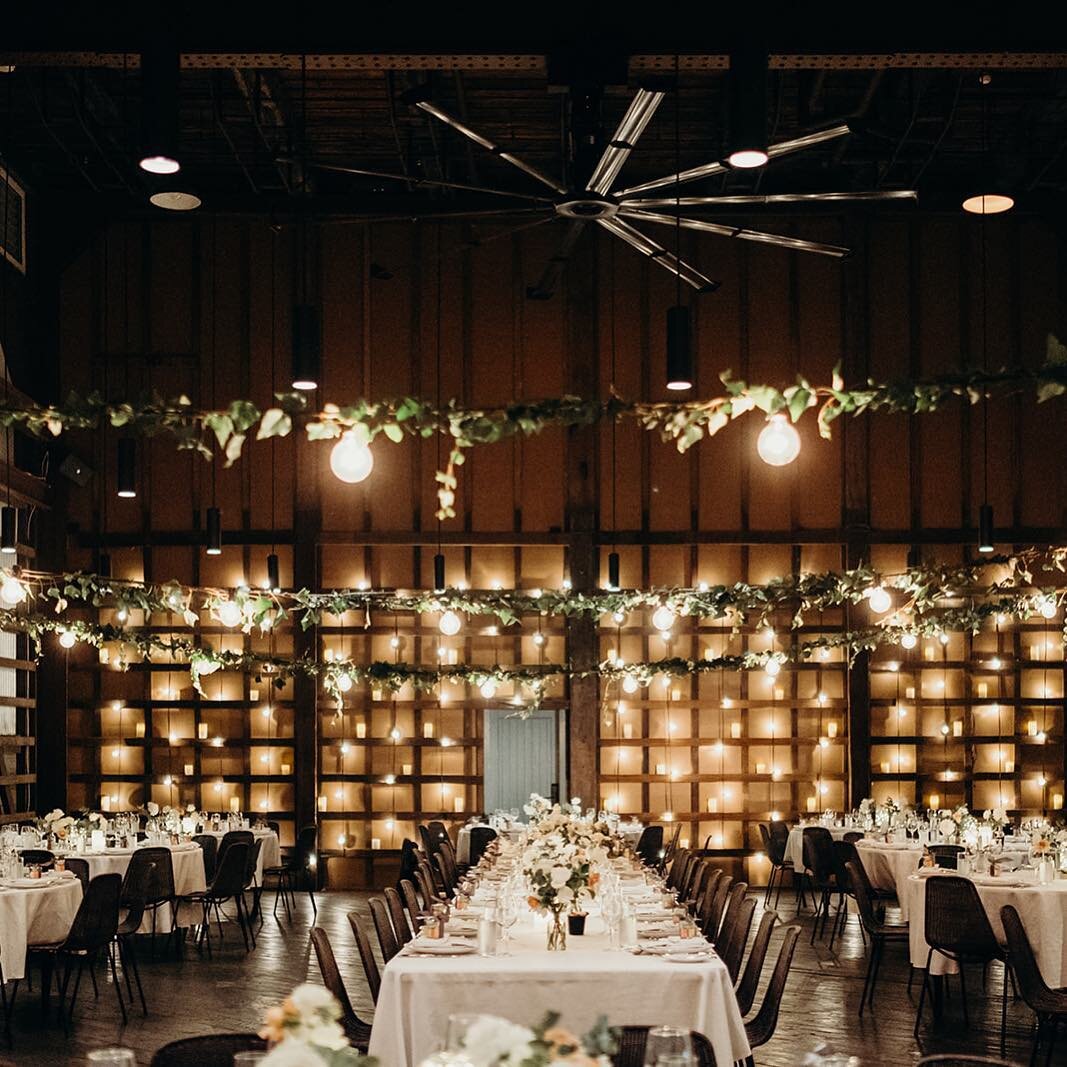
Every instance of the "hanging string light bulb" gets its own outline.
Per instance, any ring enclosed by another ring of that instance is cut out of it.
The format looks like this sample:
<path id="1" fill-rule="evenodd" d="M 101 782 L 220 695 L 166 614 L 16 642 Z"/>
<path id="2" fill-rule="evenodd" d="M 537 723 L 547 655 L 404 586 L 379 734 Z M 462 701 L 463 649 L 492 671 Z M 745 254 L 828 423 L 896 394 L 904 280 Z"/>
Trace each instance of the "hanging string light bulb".
<path id="1" fill-rule="evenodd" d="M 801 444 L 799 433 L 783 414 L 777 413 L 768 418 L 767 423 L 757 438 L 757 453 L 764 462 L 772 466 L 783 466 L 792 463 L 799 455 Z"/>
<path id="2" fill-rule="evenodd" d="M 218 605 L 218 616 L 221 623 L 228 627 L 235 627 L 241 623 L 243 615 L 241 607 L 237 601 L 231 600 L 227 600 Z"/>
<path id="3" fill-rule="evenodd" d="M 884 613 L 892 607 L 892 599 L 888 591 L 883 586 L 876 586 L 868 590 L 866 594 L 870 608 L 874 612 L 880 614 Z"/>
<path id="4" fill-rule="evenodd" d="M 439 622 L 439 629 L 441 633 L 447 636 L 453 636 L 458 633 L 462 625 L 462 621 L 459 615 L 451 610 L 447 610 L 441 616 Z"/>
<path id="5" fill-rule="evenodd" d="M 26 599 L 27 591 L 24 585 L 14 574 L 6 573 L 0 583 L 0 601 L 7 605 L 14 606 L 21 603 Z"/>
<path id="6" fill-rule="evenodd" d="M 671 607 L 665 604 L 661 604 L 654 612 L 652 618 L 652 623 L 655 628 L 662 633 L 670 631 L 676 622 L 676 617 L 675 613 Z"/>
<path id="7" fill-rule="evenodd" d="M 373 471 L 374 459 L 369 446 L 369 436 L 365 427 L 360 423 L 345 432 L 332 449 L 330 457 L 330 466 L 333 473 L 340 481 L 350 484 L 358 483 L 366 479 Z"/>

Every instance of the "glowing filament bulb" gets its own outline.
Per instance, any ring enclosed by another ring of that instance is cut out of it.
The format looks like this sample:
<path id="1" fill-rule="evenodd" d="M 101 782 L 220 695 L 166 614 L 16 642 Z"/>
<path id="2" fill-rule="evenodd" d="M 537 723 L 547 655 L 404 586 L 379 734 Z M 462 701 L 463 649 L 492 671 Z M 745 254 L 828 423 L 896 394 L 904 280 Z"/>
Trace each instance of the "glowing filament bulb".
<path id="1" fill-rule="evenodd" d="M 902 648 L 908 650 L 915 649 L 917 642 L 917 635 L 911 632 L 906 632 L 901 637 L 900 643 Z"/>
<path id="2" fill-rule="evenodd" d="M 447 636 L 453 636 L 459 632 L 462 624 L 460 617 L 454 611 L 448 610 L 441 615 L 439 622 L 439 628 L 441 633 Z"/>
<path id="3" fill-rule="evenodd" d="M 396 781 L 396 776 L 391 773 L 384 776 L 383 780 L 383 784 L 388 785 L 395 785 Z"/>
<path id="4" fill-rule="evenodd" d="M 394 635 L 390 640 L 390 645 L 391 649 L 395 650 L 399 648 L 401 643 L 399 637 Z"/>
<path id="5" fill-rule="evenodd" d="M 764 462 L 772 466 L 784 466 L 794 461 L 799 454 L 801 446 L 800 436 L 794 426 L 790 424 L 784 415 L 779 413 L 770 416 L 765 426 L 760 433 L 757 440 L 757 453 Z"/>
<path id="6" fill-rule="evenodd" d="M 391 730 L 389 735 L 390 739 L 396 742 L 400 740 L 402 735 L 400 731 L 397 727 L 393 727 Z"/>
<path id="7" fill-rule="evenodd" d="M 630 694 L 636 693 L 639 688 L 638 680 L 633 675 L 626 675 L 623 680 L 622 685 L 623 692 Z"/>
<path id="8" fill-rule="evenodd" d="M 218 614 L 220 622 L 224 625 L 231 628 L 240 624 L 242 620 L 242 610 L 240 605 L 234 600 L 227 600 L 218 605 Z"/>
<path id="9" fill-rule="evenodd" d="M 358 424 L 345 432 L 331 450 L 330 459 L 330 468 L 334 475 L 344 483 L 354 484 L 365 480 L 373 470 L 374 458 L 369 446 L 369 435 L 363 424 Z"/>
<path id="10" fill-rule="evenodd" d="M 5 574 L 0 585 L 0 599 L 6 604 L 13 606 L 18 604 L 25 600 L 27 593 L 25 586 L 13 575 Z M 119 622 L 125 621 L 125 613 L 123 609 L 119 614 Z"/>
<path id="11" fill-rule="evenodd" d="M 661 634 L 666 631 L 670 631 L 676 620 L 675 612 L 666 604 L 661 604 L 654 612 L 652 618 L 652 624 Z"/>
<path id="12" fill-rule="evenodd" d="M 497 689 L 496 682 L 490 678 L 481 683 L 479 690 L 483 698 L 488 699 L 492 699 L 496 693 Z"/>
<path id="13" fill-rule="evenodd" d="M 781 661 L 776 657 L 772 655 L 767 661 L 764 667 L 764 670 L 767 676 L 772 678 L 778 675 L 781 669 Z"/>
<path id="14" fill-rule="evenodd" d="M 66 649 L 72 648 L 77 643 L 77 638 L 73 631 L 69 630 L 63 630 L 59 637 L 59 644 Z"/>
<path id="15" fill-rule="evenodd" d="M 876 586 L 867 591 L 867 596 L 870 608 L 875 613 L 881 614 L 889 610 L 892 605 L 892 599 L 888 591 L 881 586 Z"/>
<path id="16" fill-rule="evenodd" d="M 538 632 L 533 635 L 533 641 L 536 646 L 540 647 L 545 644 L 546 639 L 543 633 Z"/>
<path id="17" fill-rule="evenodd" d="M 1003 664 L 999 657 L 994 657 L 990 660 L 989 665 L 992 670 L 998 670 L 1002 669 Z"/>
<path id="18" fill-rule="evenodd" d="M 625 614 L 621 611 L 614 611 L 612 617 L 613 621 L 618 625 L 621 625 L 625 620 Z"/>
<path id="19" fill-rule="evenodd" d="M 353 681 L 350 675 L 346 672 L 341 672 L 336 677 L 336 681 L 337 689 L 341 692 L 347 692 L 351 690 L 353 686 Z"/>

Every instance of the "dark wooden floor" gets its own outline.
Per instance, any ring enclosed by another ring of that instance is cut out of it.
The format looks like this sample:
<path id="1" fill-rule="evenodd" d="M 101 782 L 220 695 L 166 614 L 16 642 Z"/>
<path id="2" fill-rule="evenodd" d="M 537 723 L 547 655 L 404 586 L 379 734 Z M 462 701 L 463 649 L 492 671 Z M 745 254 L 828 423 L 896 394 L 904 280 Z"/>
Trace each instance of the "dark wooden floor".
<path id="1" fill-rule="evenodd" d="M 145 960 L 142 969 L 149 1001 L 148 1019 L 133 1011 L 128 1026 L 121 1027 L 111 982 L 100 981 L 100 999 L 94 1002 L 90 987 L 84 986 L 69 1038 L 54 1020 L 42 1025 L 37 999 L 22 984 L 15 1011 L 13 1048 L 0 1056 L 35 1067 L 83 1062 L 86 1050 L 116 1043 L 135 1049 L 141 1064 L 147 1064 L 154 1050 L 171 1039 L 210 1031 L 258 1029 L 265 1011 L 304 979 L 319 980 L 314 958 L 309 954 L 308 935 L 313 916 L 305 898 L 291 924 L 274 922 L 269 913 L 256 950 L 246 956 L 235 931 L 228 931 L 225 946 L 210 961 L 188 948 L 184 959 Z M 856 1012 L 866 966 L 857 920 L 850 919 L 845 937 L 832 954 L 823 943 L 808 944 L 811 918 L 802 914 L 803 931 L 774 1040 L 756 1051 L 756 1064 L 792 1067 L 820 1041 L 838 1051 L 856 1055 L 869 1064 L 908 1064 L 929 1052 L 965 1051 L 998 1054 L 1000 971 L 994 966 L 989 975 L 989 995 L 972 1010 L 970 1027 L 963 1026 L 956 983 L 944 1019 L 935 1026 L 926 1021 L 919 1044 L 912 1036 L 918 980 L 913 998 L 906 993 L 908 970 L 902 946 L 888 949 L 879 988 L 877 1010 L 860 1021 Z M 370 1003 L 344 913 L 354 907 L 365 913 L 367 894 L 337 892 L 320 894 L 318 920 L 331 936 L 356 1009 L 365 1019 L 371 1016 Z M 1007 1058 L 1027 1063 L 1032 1015 L 1020 1001 L 1009 1006 Z M 1067 1037 L 1055 1060 L 1067 1064 Z M 968 983 L 973 998 L 981 983 L 977 974 Z M 793 918 L 783 898 L 781 916 Z"/>

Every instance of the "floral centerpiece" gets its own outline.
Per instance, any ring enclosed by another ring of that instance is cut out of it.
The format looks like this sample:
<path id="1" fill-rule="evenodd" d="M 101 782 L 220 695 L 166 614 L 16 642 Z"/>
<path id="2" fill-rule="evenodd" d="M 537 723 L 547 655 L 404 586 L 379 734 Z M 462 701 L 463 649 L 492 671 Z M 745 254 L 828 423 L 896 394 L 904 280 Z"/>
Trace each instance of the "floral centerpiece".
<path id="1" fill-rule="evenodd" d="M 468 1028 L 457 1051 L 474 1067 L 607 1067 L 617 1045 L 605 1017 L 601 1017 L 590 1032 L 580 1037 L 559 1025 L 559 1013 L 549 1013 L 537 1027 L 529 1028 L 492 1015 L 479 1016 Z"/>
<path id="2" fill-rule="evenodd" d="M 37 827 L 42 835 L 50 835 L 59 840 L 65 839 L 75 826 L 77 822 L 76 817 L 66 814 L 61 808 L 56 808 L 37 820 Z"/>
<path id="3" fill-rule="evenodd" d="M 340 1023 L 342 1009 L 337 1000 L 323 987 L 303 983 L 295 989 L 281 1005 L 269 1009 L 260 1036 L 274 1045 L 262 1062 L 267 1067 L 378 1067 L 376 1058 L 363 1056 L 350 1046 Z"/>

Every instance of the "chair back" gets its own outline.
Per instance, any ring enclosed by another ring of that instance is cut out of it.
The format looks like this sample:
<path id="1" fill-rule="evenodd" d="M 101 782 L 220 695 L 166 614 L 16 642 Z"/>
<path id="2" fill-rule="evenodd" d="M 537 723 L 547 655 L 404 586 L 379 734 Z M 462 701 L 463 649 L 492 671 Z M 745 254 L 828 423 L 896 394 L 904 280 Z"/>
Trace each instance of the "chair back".
<path id="1" fill-rule="evenodd" d="M 118 873 L 107 873 L 91 879 L 63 945 L 64 950 L 91 953 L 108 945 L 117 934 L 122 878 Z"/>
<path id="2" fill-rule="evenodd" d="M 642 831 L 635 849 L 636 854 L 643 864 L 650 867 L 656 866 L 660 861 L 663 848 L 664 831 L 662 825 L 648 825 Z"/>
<path id="3" fill-rule="evenodd" d="M 719 954 L 727 968 L 732 984 L 737 982 L 756 907 L 756 900 L 750 896 L 737 897 L 727 911 L 720 934 L 719 943 L 721 947 Z"/>
<path id="4" fill-rule="evenodd" d="M 326 930 L 316 927 L 311 930 L 311 940 L 324 984 L 341 1006 L 341 1024 L 350 1040 L 356 1039 L 369 1027 L 358 1018 L 353 1008 L 341 975 Z"/>
<path id="5" fill-rule="evenodd" d="M 965 851 L 964 846 L 953 844 L 933 844 L 928 846 L 928 851 L 934 858 L 937 866 L 945 869 L 958 870 L 958 856 Z"/>
<path id="6" fill-rule="evenodd" d="M 68 857 L 65 861 L 66 869 L 76 875 L 82 885 L 83 895 L 87 888 L 90 877 L 90 868 L 87 860 L 77 857 Z"/>
<path id="7" fill-rule="evenodd" d="M 693 886 L 702 870 L 708 866 L 710 861 L 703 857 L 694 857 L 686 871 L 679 887 L 679 898 L 683 900 L 689 900 L 692 895 Z"/>
<path id="8" fill-rule="evenodd" d="M 784 848 L 780 848 L 780 843 L 771 836 L 770 830 L 767 824 L 759 823 L 759 830 L 763 848 L 771 863 L 775 866 L 780 865 L 784 856 Z"/>
<path id="9" fill-rule="evenodd" d="M 373 1003 L 377 1005 L 381 982 L 379 968 L 371 947 L 370 941 L 360 922 L 359 917 L 356 911 L 348 911 L 347 917 L 354 936 Z"/>
<path id="10" fill-rule="evenodd" d="M 202 849 L 206 883 L 210 884 L 215 872 L 218 854 L 219 839 L 211 834 L 196 834 L 191 840 Z"/>
<path id="11" fill-rule="evenodd" d="M 217 865 L 222 863 L 225 854 L 229 847 L 235 843 L 244 843 L 250 846 L 254 840 L 254 835 L 251 830 L 231 830 L 224 833 L 218 845 L 216 861 Z"/>
<path id="12" fill-rule="evenodd" d="M 436 850 L 436 844 L 428 827 L 423 824 L 418 824 L 418 831 L 423 851 L 427 859 L 435 854 Z"/>
<path id="13" fill-rule="evenodd" d="M 706 880 L 702 897 L 697 905 L 696 915 L 701 925 L 707 920 L 718 888 L 718 884 L 725 875 L 721 868 L 712 868 Z"/>
<path id="14" fill-rule="evenodd" d="M 658 865 L 661 873 L 671 861 L 678 847 L 681 829 L 681 823 L 676 822 L 670 840 L 665 849 L 662 850 L 662 857 Z"/>
<path id="15" fill-rule="evenodd" d="M 665 883 L 668 888 L 680 889 L 685 874 L 693 854 L 687 848 L 679 848 L 675 853 L 666 876 Z"/>
<path id="16" fill-rule="evenodd" d="M 33 865 L 41 867 L 44 870 L 51 869 L 54 865 L 55 858 L 53 853 L 49 850 L 28 848 L 19 851 L 20 858 L 23 864 L 27 866 Z"/>
<path id="17" fill-rule="evenodd" d="M 725 904 L 715 940 L 720 943 L 725 944 L 729 931 L 727 924 L 731 919 L 731 913 L 735 914 L 740 901 L 745 897 L 748 891 L 748 884 L 741 881 L 733 881 L 726 898 Z"/>
<path id="18" fill-rule="evenodd" d="M 134 851 L 123 878 L 121 903 L 128 908 L 141 894 L 143 906 L 152 907 L 171 900 L 175 897 L 172 854 L 169 848 L 160 846 L 148 846 Z M 130 893 L 130 887 L 141 886 L 140 894 Z"/>
<path id="19" fill-rule="evenodd" d="M 705 937 L 714 942 L 717 937 L 726 905 L 726 900 L 733 878 L 724 873 L 717 883 L 714 894 L 709 902 L 702 930 Z"/>
<path id="20" fill-rule="evenodd" d="M 254 839 L 248 852 L 245 870 L 245 885 L 250 887 L 256 883 L 259 858 L 262 850 L 263 838 Z"/>
<path id="21" fill-rule="evenodd" d="M 382 898 L 370 898 L 369 905 L 383 960 L 387 964 L 399 951 L 400 947 L 393 929 L 386 904 Z"/>
<path id="22" fill-rule="evenodd" d="M 254 1033 L 234 1033 L 205 1035 L 177 1040 L 163 1046 L 155 1052 L 150 1062 L 150 1067 L 232 1067 L 234 1055 L 239 1052 L 267 1050 L 267 1042 Z"/>
<path id="23" fill-rule="evenodd" d="M 735 991 L 741 1016 L 746 1016 L 752 1007 L 766 957 L 774 927 L 778 917 L 774 911 L 764 911 L 743 973 Z"/>
<path id="24" fill-rule="evenodd" d="M 842 840 L 853 844 L 858 841 L 864 839 L 865 834 L 861 831 L 849 831 L 844 834 Z"/>
<path id="25" fill-rule="evenodd" d="M 123 879 L 120 900 L 120 905 L 127 909 L 118 930 L 119 935 L 125 936 L 136 933 L 140 928 L 148 903 L 148 898 L 155 880 L 155 862 L 147 864 L 140 864 L 131 876 L 132 862 Z"/>
<path id="26" fill-rule="evenodd" d="M 803 828 L 803 855 L 805 868 L 812 872 L 816 885 L 829 885 L 833 880 L 835 869 L 835 860 L 833 846 L 833 838 L 829 830 L 822 825 Z"/>
<path id="27" fill-rule="evenodd" d="M 475 866 L 481 859 L 490 843 L 498 837 L 497 832 L 490 826 L 475 826 L 469 830 L 469 866 Z"/>
<path id="28" fill-rule="evenodd" d="M 423 908 L 428 911 L 431 905 L 439 899 L 432 879 L 428 874 L 426 869 L 421 863 L 415 873 L 416 883 L 423 900 Z"/>
<path id="29" fill-rule="evenodd" d="M 401 945 L 409 943 L 412 939 L 412 930 L 405 913 L 404 906 L 400 895 L 393 887 L 386 887 L 383 891 L 385 899 L 389 912 L 393 928 Z"/>
<path id="30" fill-rule="evenodd" d="M 451 871 L 448 866 L 447 856 L 441 849 L 433 855 L 433 862 L 436 869 L 437 876 L 434 880 L 443 887 L 447 895 L 452 896 L 454 889 L 454 883 Z"/>
<path id="31" fill-rule="evenodd" d="M 435 820 L 428 822 L 427 827 L 435 846 L 435 850 L 441 846 L 439 845 L 447 840 L 451 845 L 451 840 L 447 828 L 443 822 Z"/>
<path id="32" fill-rule="evenodd" d="M 854 842 L 843 840 L 833 840 L 832 845 L 834 861 L 834 876 L 839 886 L 847 889 L 849 882 L 846 867 L 848 862 L 862 863 Z"/>
<path id="33" fill-rule="evenodd" d="M 845 866 L 852 897 L 856 900 L 861 922 L 864 927 L 868 932 L 875 933 L 881 925 L 878 920 L 874 910 L 873 899 L 873 892 L 868 878 L 861 862 L 857 859 L 848 861 Z"/>
<path id="34" fill-rule="evenodd" d="M 999 957 L 1000 949 L 974 883 L 968 879 L 953 875 L 934 875 L 926 879 L 924 934 L 929 946 L 955 958 L 962 957 L 988 959 Z"/>
<path id="35" fill-rule="evenodd" d="M 753 1020 L 744 1024 L 750 1047 L 754 1049 L 770 1040 L 776 1028 L 785 987 L 800 930 L 798 926 L 787 927 L 776 964 L 759 1010 Z"/>
<path id="36" fill-rule="evenodd" d="M 266 826 L 280 839 L 280 824 L 278 821 L 270 820 L 266 820 Z"/>
<path id="37" fill-rule="evenodd" d="M 1029 940 L 1017 911 L 1012 905 L 1005 905 L 999 910 L 1006 938 L 1010 964 L 1016 978 L 1022 998 L 1032 1010 L 1038 1013 L 1061 1010 L 1063 1003 L 1063 992 L 1054 993 L 1044 980 Z"/>
<path id="38" fill-rule="evenodd" d="M 405 879 L 413 880 L 418 861 L 417 845 L 410 839 L 404 838 L 401 845 L 400 868 L 398 879 L 398 884 Z"/>
<path id="39" fill-rule="evenodd" d="M 408 915 L 408 920 L 413 933 L 417 933 L 419 929 L 419 923 L 418 918 L 421 908 L 414 883 L 407 878 L 400 881 L 400 894 Z"/>
<path id="40" fill-rule="evenodd" d="M 303 826 L 297 836 L 292 855 L 292 865 L 296 868 L 303 870 L 307 868 L 311 859 L 315 854 L 317 843 L 318 827 L 313 824 Z"/>
<path id="41" fill-rule="evenodd" d="M 211 895 L 220 899 L 237 896 L 243 892 L 245 887 L 245 875 L 248 854 L 251 850 L 249 843 L 242 841 L 234 841 L 221 852 L 214 876 L 210 886 Z"/>
<path id="42" fill-rule="evenodd" d="M 650 1025 L 628 1025 L 613 1029 L 618 1041 L 618 1050 L 612 1058 L 613 1067 L 645 1067 L 645 1053 Z M 690 1036 L 694 1054 L 693 1067 L 716 1067 L 714 1052 L 707 1038 L 697 1031 L 691 1031 Z"/>
<path id="43" fill-rule="evenodd" d="M 711 861 L 707 859 L 701 859 L 695 864 L 693 877 L 689 880 L 685 900 L 691 907 L 700 902 L 708 878 L 712 869 Z"/>

